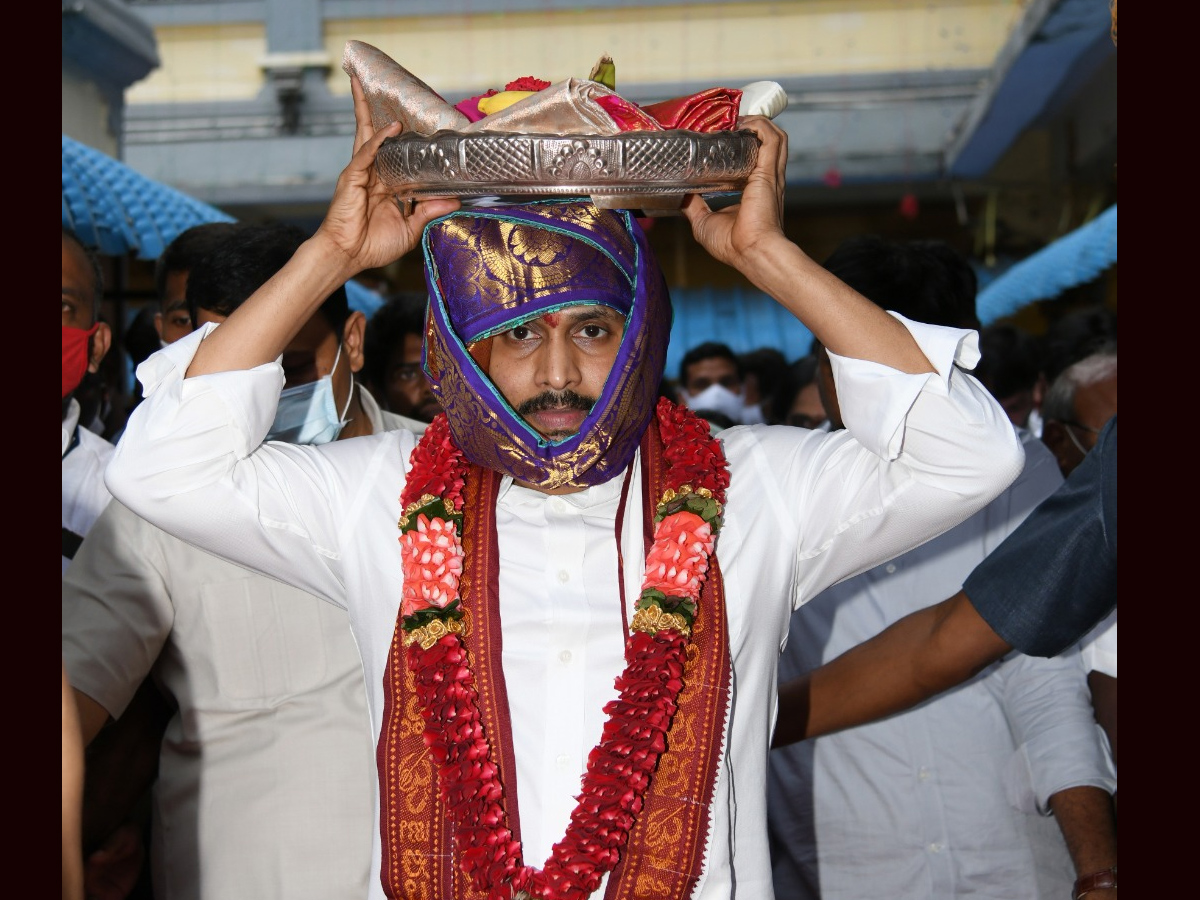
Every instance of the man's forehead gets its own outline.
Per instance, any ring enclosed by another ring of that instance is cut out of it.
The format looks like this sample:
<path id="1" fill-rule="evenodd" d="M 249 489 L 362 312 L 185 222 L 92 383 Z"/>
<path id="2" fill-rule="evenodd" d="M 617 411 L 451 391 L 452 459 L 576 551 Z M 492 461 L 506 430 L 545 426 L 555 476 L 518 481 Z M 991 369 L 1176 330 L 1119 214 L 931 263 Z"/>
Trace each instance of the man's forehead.
<path id="1" fill-rule="evenodd" d="M 90 262 L 83 250 L 64 237 L 62 247 L 61 275 L 62 281 L 62 293 L 90 303 L 95 300 L 95 275 Z"/>
<path id="2" fill-rule="evenodd" d="M 164 294 L 162 298 L 162 312 L 169 312 L 186 307 L 186 288 L 189 274 L 188 270 L 169 270 L 166 275 L 164 286 Z"/>
<path id="3" fill-rule="evenodd" d="M 723 356 L 711 356 L 693 361 L 688 367 L 689 374 L 693 375 L 702 373 L 706 374 L 721 373 L 737 373 L 737 366 L 733 361 Z"/>
<path id="4" fill-rule="evenodd" d="M 1105 420 L 1115 414 L 1117 406 L 1117 376 L 1114 368 L 1112 372 L 1094 380 L 1079 385 L 1076 390 L 1075 403 L 1077 416 L 1094 415 Z"/>
<path id="5" fill-rule="evenodd" d="M 592 320 L 601 320 L 613 322 L 625 322 L 626 314 L 604 303 L 598 302 L 590 304 L 577 304 L 538 312 L 515 318 L 511 327 L 537 320 L 544 322 L 551 327 L 555 327 L 564 322 L 570 324 Z"/>

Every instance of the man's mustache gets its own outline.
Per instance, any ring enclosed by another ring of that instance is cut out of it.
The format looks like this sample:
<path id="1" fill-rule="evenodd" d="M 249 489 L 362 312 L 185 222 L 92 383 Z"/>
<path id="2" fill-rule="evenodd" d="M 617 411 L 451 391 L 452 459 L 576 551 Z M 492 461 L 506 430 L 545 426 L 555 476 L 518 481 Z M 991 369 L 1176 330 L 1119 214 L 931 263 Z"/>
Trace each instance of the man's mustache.
<path id="1" fill-rule="evenodd" d="M 572 409 L 582 411 L 586 413 L 591 411 L 596 402 L 596 398 L 586 397 L 568 389 L 560 392 L 552 391 L 545 391 L 521 403 L 516 409 L 517 414 L 524 416 L 541 411 L 550 410 Z"/>

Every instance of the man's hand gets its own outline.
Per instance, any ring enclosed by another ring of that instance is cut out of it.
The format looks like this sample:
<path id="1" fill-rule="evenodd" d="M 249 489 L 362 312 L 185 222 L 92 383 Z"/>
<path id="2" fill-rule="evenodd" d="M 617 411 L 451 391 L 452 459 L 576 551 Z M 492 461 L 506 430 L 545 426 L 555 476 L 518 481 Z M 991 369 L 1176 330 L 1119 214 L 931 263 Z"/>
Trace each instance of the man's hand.
<path id="1" fill-rule="evenodd" d="M 249 369 L 275 360 L 331 293 L 362 270 L 388 265 L 417 246 L 428 221 L 458 209 L 458 200 L 444 199 L 415 203 L 411 211 L 402 210 L 393 193 L 378 176 L 373 163 L 381 143 L 398 132 L 397 123 L 375 131 L 371 123 L 369 105 L 357 79 L 352 79 L 356 122 L 355 153 L 339 177 L 326 217 L 314 236 L 303 243 L 287 264 L 264 284 L 198 347 L 186 374 L 188 378 L 219 372 Z"/>
<path id="2" fill-rule="evenodd" d="M 433 219 L 453 211 L 461 205 L 457 199 L 418 201 L 407 209 L 408 204 L 397 201 L 392 190 L 379 178 L 374 165 L 377 152 L 384 141 L 400 133 L 400 123 L 392 123 L 376 131 L 372 124 L 369 105 L 358 78 L 351 76 L 356 124 L 353 158 L 339 177 L 327 214 L 315 237 L 342 256 L 346 279 L 365 269 L 387 265 L 412 250 L 419 242 L 425 225 Z"/>
<path id="3" fill-rule="evenodd" d="M 145 848 L 137 827 L 127 823 L 111 834 L 100 847 L 90 854 L 85 863 L 85 893 L 88 900 L 125 900 L 137 884 L 145 856 Z"/>
<path id="4" fill-rule="evenodd" d="M 782 225 L 784 206 L 785 173 L 787 160 L 787 133 L 762 116 L 747 116 L 739 120 L 740 127 L 753 131 L 761 141 L 756 165 L 745 186 L 740 203 L 714 212 L 699 194 L 689 195 L 681 209 L 691 225 L 696 239 L 715 259 L 744 271 L 747 254 L 762 245 L 765 240 L 783 237 Z"/>

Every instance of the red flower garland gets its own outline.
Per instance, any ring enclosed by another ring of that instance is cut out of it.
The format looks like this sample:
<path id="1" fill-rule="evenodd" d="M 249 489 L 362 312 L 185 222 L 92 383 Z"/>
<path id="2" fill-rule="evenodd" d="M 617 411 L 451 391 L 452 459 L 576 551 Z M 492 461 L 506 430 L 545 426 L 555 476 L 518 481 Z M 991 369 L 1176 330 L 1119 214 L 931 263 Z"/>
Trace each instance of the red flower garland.
<path id="1" fill-rule="evenodd" d="M 441 793 L 453 820 L 461 867 L 492 900 L 508 900 L 520 892 L 547 900 L 575 900 L 589 896 L 619 860 L 661 752 L 683 683 L 685 650 L 699 594 L 719 527 L 729 475 L 721 447 L 709 434 L 707 422 L 663 399 L 656 408 L 663 441 L 666 489 L 656 512 L 657 526 L 642 593 L 626 645 L 627 666 L 615 681 L 619 697 L 606 705 L 602 738 L 589 756 L 580 796 L 563 839 L 555 845 L 541 870 L 523 864 L 521 846 L 507 826 L 503 789 L 481 726 L 474 681 L 460 637 L 463 615 L 456 585 L 461 566 L 462 489 L 468 464 L 451 439 L 445 415 L 436 418 L 414 451 L 402 499 L 401 542 L 404 547 L 405 644 L 425 722 L 424 741 L 437 767 Z"/>

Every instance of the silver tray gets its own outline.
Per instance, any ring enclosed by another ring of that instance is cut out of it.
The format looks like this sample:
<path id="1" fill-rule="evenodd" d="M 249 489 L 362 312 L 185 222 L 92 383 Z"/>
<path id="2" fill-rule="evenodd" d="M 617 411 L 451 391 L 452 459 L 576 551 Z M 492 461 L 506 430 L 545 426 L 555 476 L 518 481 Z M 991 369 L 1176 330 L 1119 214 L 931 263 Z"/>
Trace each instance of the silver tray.
<path id="1" fill-rule="evenodd" d="M 429 135 L 406 134 L 384 141 L 376 157 L 376 169 L 381 179 L 403 200 L 441 198 L 491 198 L 498 202 L 559 196 L 588 196 L 600 208 L 636 208 L 649 212 L 678 210 L 686 193 L 740 192 L 756 163 L 759 141 L 752 131 L 701 132 L 672 130 L 657 132 L 626 132 L 612 136 L 439 132 Z"/>

